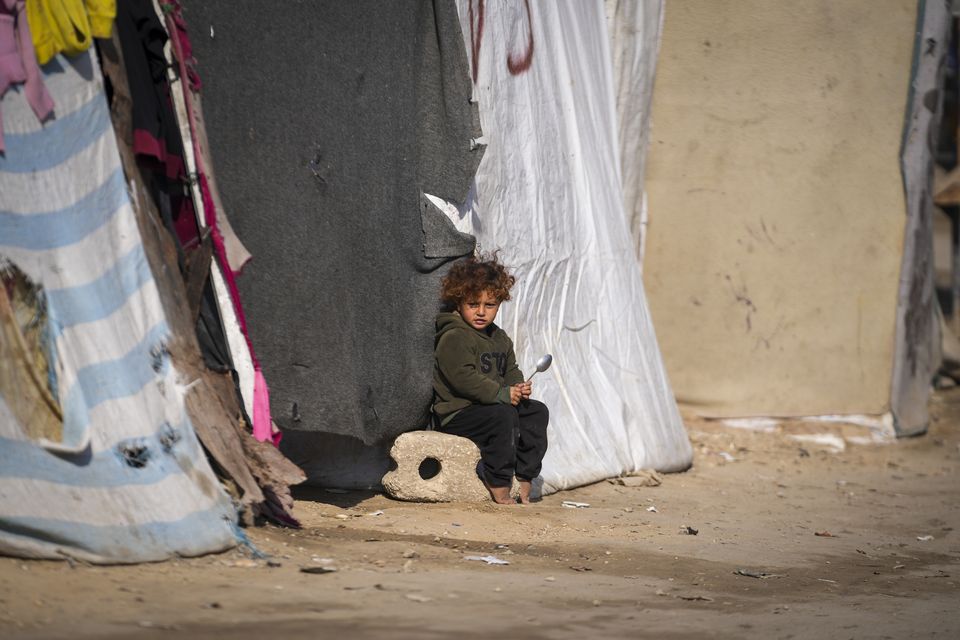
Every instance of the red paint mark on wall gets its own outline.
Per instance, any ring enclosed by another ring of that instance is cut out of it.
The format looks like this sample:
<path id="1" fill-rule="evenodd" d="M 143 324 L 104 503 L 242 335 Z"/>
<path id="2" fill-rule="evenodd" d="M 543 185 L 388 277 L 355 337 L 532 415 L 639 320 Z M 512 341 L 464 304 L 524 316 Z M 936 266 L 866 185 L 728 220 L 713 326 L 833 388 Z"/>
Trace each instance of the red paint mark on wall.
<path id="1" fill-rule="evenodd" d="M 525 7 L 528 25 L 528 33 L 527 50 L 523 55 L 515 57 L 513 53 L 508 54 L 507 63 L 507 67 L 511 75 L 519 75 L 528 70 L 531 66 L 534 52 L 534 41 L 532 27 L 532 13 L 531 15 L 529 0 L 524 0 Z"/>

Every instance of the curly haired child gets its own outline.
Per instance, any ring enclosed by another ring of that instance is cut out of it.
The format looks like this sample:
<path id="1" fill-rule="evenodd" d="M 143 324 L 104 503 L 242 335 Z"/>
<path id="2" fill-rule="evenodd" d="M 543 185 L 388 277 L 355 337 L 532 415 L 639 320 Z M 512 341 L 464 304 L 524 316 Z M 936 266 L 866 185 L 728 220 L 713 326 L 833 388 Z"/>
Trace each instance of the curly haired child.
<path id="1" fill-rule="evenodd" d="M 531 483 L 540 473 L 542 460 L 547 450 L 548 408 L 542 403 L 530 398 L 532 387 L 517 366 L 512 340 L 494 321 L 502 302 L 509 300 L 515 279 L 494 256 L 484 259 L 471 256 L 454 264 L 442 282 L 441 299 L 448 311 L 437 314 L 436 325 L 434 383 L 435 399 L 433 410 L 439 420 L 438 430 L 471 439 L 481 451 L 481 478 L 495 502 L 506 505 L 517 502 L 511 496 L 512 479 L 516 476 L 519 486 L 519 501 L 525 504 L 530 502 Z"/>

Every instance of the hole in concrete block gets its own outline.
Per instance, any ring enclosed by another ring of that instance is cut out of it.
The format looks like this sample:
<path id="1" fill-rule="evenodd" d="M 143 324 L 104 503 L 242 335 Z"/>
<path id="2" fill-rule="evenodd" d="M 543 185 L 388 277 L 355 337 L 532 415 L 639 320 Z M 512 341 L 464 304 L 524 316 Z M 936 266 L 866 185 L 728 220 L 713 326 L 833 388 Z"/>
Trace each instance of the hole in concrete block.
<path id="1" fill-rule="evenodd" d="M 439 460 L 429 457 L 422 461 L 418 469 L 420 477 L 425 480 L 432 479 L 440 473 L 441 467 Z"/>

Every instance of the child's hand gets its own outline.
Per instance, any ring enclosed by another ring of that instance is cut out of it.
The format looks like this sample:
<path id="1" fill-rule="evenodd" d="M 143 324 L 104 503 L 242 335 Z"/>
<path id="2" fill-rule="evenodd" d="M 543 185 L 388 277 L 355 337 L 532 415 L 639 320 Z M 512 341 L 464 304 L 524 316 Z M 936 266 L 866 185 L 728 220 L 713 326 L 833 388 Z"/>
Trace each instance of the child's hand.
<path id="1" fill-rule="evenodd" d="M 532 390 L 531 384 L 528 380 L 527 382 L 518 383 L 510 387 L 511 400 L 511 404 L 515 406 L 521 401 L 529 398 Z"/>

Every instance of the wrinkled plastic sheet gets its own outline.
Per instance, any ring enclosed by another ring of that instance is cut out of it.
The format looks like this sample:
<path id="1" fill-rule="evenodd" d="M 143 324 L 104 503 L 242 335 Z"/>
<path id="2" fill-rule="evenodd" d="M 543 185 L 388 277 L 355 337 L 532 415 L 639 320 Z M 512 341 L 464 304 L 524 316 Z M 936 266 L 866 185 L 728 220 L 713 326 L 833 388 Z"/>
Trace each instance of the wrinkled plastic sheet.
<path id="1" fill-rule="evenodd" d="M 514 337 L 520 367 L 529 375 L 541 353 L 553 353 L 554 367 L 534 379 L 534 396 L 551 407 L 550 444 L 543 467 L 544 492 L 565 489 L 644 468 L 672 471 L 688 468 L 693 455 L 662 362 L 648 308 L 623 203 L 619 158 L 618 124 L 608 31 L 603 2 L 520 3 L 475 3 L 457 1 L 487 147 L 468 206 L 449 211 L 459 229 L 475 234 L 483 250 L 501 249 L 501 257 L 519 279 L 511 301 L 503 306 L 498 322 Z"/>

